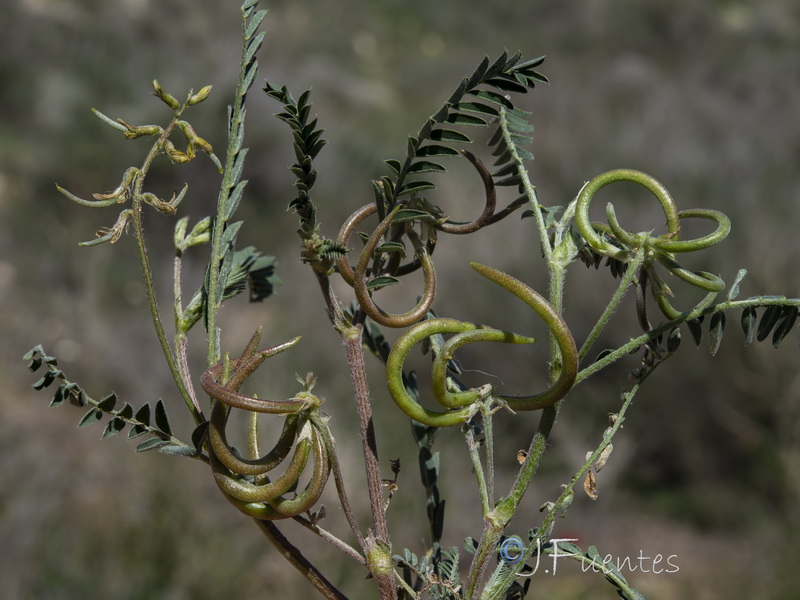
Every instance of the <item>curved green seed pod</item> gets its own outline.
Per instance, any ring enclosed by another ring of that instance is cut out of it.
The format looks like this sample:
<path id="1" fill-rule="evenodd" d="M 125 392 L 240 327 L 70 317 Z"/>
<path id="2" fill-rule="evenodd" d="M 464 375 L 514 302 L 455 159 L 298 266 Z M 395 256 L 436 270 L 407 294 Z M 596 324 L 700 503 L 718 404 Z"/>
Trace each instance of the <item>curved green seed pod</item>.
<path id="1" fill-rule="evenodd" d="M 423 407 L 410 396 L 404 385 L 402 375 L 402 368 L 408 354 L 416 344 L 426 338 L 439 333 L 459 333 L 477 328 L 474 324 L 447 318 L 439 318 L 426 320 L 413 326 L 398 339 L 391 351 L 386 363 L 386 374 L 388 389 L 393 400 L 402 411 L 414 420 L 432 427 L 447 427 L 461 424 L 470 418 L 476 409 L 466 407 L 447 412 L 439 412 L 430 410 Z"/>
<path id="2" fill-rule="evenodd" d="M 705 271 L 693 272 L 689 271 L 668 256 L 659 255 L 657 260 L 670 272 L 684 281 L 694 286 L 708 291 L 717 292 L 721 292 L 725 287 L 725 282 L 719 277 L 711 273 Z"/>
<path id="3" fill-rule="evenodd" d="M 264 502 L 277 497 L 289 490 L 299 479 L 306 465 L 311 446 L 310 438 L 308 434 L 303 438 L 303 433 L 298 441 L 291 461 L 285 472 L 272 482 L 261 485 L 251 483 L 233 476 L 219 460 L 214 452 L 210 452 L 210 460 L 214 477 L 220 489 L 227 495 L 245 502 Z"/>
<path id="4" fill-rule="evenodd" d="M 689 218 L 702 218 L 712 220 L 717 223 L 717 229 L 712 233 L 702 237 L 693 240 L 677 241 L 658 238 L 652 241 L 653 247 L 659 250 L 672 253 L 677 252 L 679 253 L 700 250 L 710 247 L 724 240 L 730 232 L 731 228 L 731 223 L 729 218 L 722 212 L 710 209 L 687 209 L 678 213 L 680 219 Z"/>
<path id="5" fill-rule="evenodd" d="M 244 514 L 249 517 L 261 520 L 278 520 L 290 518 L 296 515 L 289 515 L 280 513 L 267 504 L 259 502 L 246 502 L 225 494 L 226 498 L 230 503 Z"/>
<path id="6" fill-rule="evenodd" d="M 524 283 L 505 273 L 493 268 L 474 262 L 470 265 L 483 276 L 515 295 L 531 307 L 545 322 L 558 344 L 561 354 L 561 368 L 559 376 L 549 389 L 538 394 L 526 396 L 501 396 L 513 410 L 538 410 L 552 405 L 563 398 L 574 384 L 578 369 L 578 352 L 572 335 L 565 321 L 544 298 Z"/>
<path id="7" fill-rule="evenodd" d="M 527 344 L 535 342 L 533 338 L 469 323 L 463 324 L 471 327 L 447 340 L 441 347 L 433 363 L 431 375 L 431 386 L 435 397 L 440 404 L 447 408 L 458 408 L 472 404 L 489 396 L 494 391 L 490 384 L 460 392 L 450 392 L 447 388 L 447 363 L 454 355 L 457 349 L 467 344 L 478 342 L 498 342 L 516 344 Z"/>
<path id="8" fill-rule="evenodd" d="M 221 402 L 217 402 L 213 408 L 209 433 L 209 439 L 213 452 L 219 461 L 232 472 L 242 475 L 262 475 L 272 470 L 285 459 L 291 449 L 296 436 L 300 418 L 295 414 L 291 414 L 286 417 L 280 437 L 271 451 L 256 459 L 245 459 L 235 455 L 227 441 L 225 430 L 230 407 Z"/>
<path id="9" fill-rule="evenodd" d="M 247 502 L 225 494 L 227 499 L 239 510 L 248 516 L 262 520 L 277 520 L 289 518 L 306 512 L 319 500 L 330 472 L 330 462 L 325 445 L 321 437 L 323 434 L 314 428 L 314 445 L 315 471 L 311 480 L 305 489 L 293 500 L 279 499 L 274 500 L 275 507 L 267 503 L 253 502 Z"/>
<path id="10" fill-rule="evenodd" d="M 659 293 L 653 292 L 657 303 L 663 314 L 670 320 L 676 319 L 682 316 L 682 313 L 673 307 L 669 302 L 665 294 Z M 709 292 L 701 301 L 690 310 L 705 309 L 713 303 L 717 295 L 717 292 Z"/>
<path id="11" fill-rule="evenodd" d="M 296 344 L 299 338 L 259 352 L 257 348 L 261 335 L 260 327 L 253 336 L 239 359 L 222 362 L 208 369 L 201 378 L 203 389 L 217 401 L 214 406 L 210 428 L 210 462 L 216 483 L 228 500 L 244 513 L 261 519 L 277 519 L 301 513 L 313 506 L 322 493 L 330 470 L 330 461 L 317 429 L 305 416 L 296 414 L 316 408 L 320 401 L 308 392 L 302 392 L 292 400 L 284 402 L 273 402 L 239 394 L 238 390 L 244 382 L 267 357 L 272 356 Z M 258 458 L 257 434 L 252 424 L 250 434 L 251 459 L 244 459 L 235 455 L 227 442 L 225 431 L 230 407 L 242 408 L 254 415 L 259 412 L 288 414 L 280 437 L 273 450 L 264 456 Z M 283 500 L 282 495 L 295 486 L 305 470 L 309 455 L 313 452 L 315 464 L 311 480 L 304 492 L 292 500 Z M 287 468 L 281 475 L 270 482 L 264 475 L 285 459 L 292 447 L 300 422 L 302 427 L 296 441 L 294 452 Z M 219 382 L 228 369 L 232 372 L 224 383 Z M 276 509 L 268 505 L 269 501 L 276 502 Z M 244 476 L 256 476 L 249 480 Z"/>
<path id="12" fill-rule="evenodd" d="M 581 234 L 590 246 L 602 254 L 615 257 L 619 254 L 627 251 L 603 240 L 596 232 L 589 219 L 588 211 L 591 200 L 598 191 L 607 185 L 615 182 L 626 181 L 634 182 L 648 189 L 657 199 L 661 205 L 666 217 L 669 237 L 674 238 L 678 237 L 680 232 L 680 223 L 677 209 L 671 196 L 664 186 L 653 177 L 643 172 L 630 169 L 617 169 L 600 174 L 586 184 L 579 193 L 576 205 L 576 224 Z M 625 231 L 627 237 L 636 238 L 634 234 Z M 614 215 L 614 210 L 611 206 L 606 213 Z"/>
<path id="13" fill-rule="evenodd" d="M 638 234 L 631 234 L 622 228 L 618 221 L 612 204 L 608 203 L 606 207 L 606 213 L 608 224 L 608 228 L 615 238 L 623 243 L 629 248 L 635 248 L 643 244 L 649 236 Z"/>
<path id="14" fill-rule="evenodd" d="M 271 508 L 279 514 L 287 516 L 293 516 L 301 514 L 312 508 L 320 498 L 326 484 L 331 469 L 330 460 L 328 456 L 326 446 L 315 426 L 311 425 L 311 437 L 313 446 L 314 462 L 314 469 L 310 480 L 305 489 L 292 499 L 286 499 L 279 497 L 267 501 Z"/>
<path id="15" fill-rule="evenodd" d="M 428 312 L 435 296 L 436 278 L 432 260 L 425 249 L 421 248 L 418 254 L 422 265 L 424 281 L 424 289 L 421 299 L 415 307 L 406 313 L 396 314 L 388 313 L 374 303 L 367 287 L 366 270 L 376 247 L 383 234 L 387 231 L 400 207 L 399 205 L 382 221 L 371 236 L 361 253 L 358 263 L 354 272 L 354 288 L 357 300 L 363 311 L 376 322 L 385 326 L 399 328 L 411 325 L 422 319 Z"/>

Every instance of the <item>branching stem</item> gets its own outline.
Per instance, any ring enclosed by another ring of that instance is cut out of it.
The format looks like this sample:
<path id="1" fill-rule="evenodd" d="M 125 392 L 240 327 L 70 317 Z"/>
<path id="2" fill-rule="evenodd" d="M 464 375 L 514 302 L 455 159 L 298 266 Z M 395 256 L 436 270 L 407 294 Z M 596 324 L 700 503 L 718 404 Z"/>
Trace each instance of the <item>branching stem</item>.
<path id="1" fill-rule="evenodd" d="M 180 116 L 179 111 L 169 125 L 158 138 L 146 157 L 138 175 L 134 178 L 132 194 L 132 223 L 149 307 L 156 333 L 170 371 L 181 395 L 194 420 L 198 424 L 204 420 L 196 401 L 190 393 L 168 342 L 159 311 L 152 270 L 147 252 L 144 234 L 142 212 L 143 207 L 142 188 L 145 176 L 155 157 L 162 151 L 163 145 L 167 140 L 174 129 Z"/>
<path id="2" fill-rule="evenodd" d="M 289 562 L 319 591 L 321 595 L 330 600 L 349 600 L 346 596 L 340 591 L 311 563 L 305 557 L 300 550 L 293 545 L 282 533 L 275 524 L 269 521 L 254 519 L 256 524 L 279 552 Z"/>

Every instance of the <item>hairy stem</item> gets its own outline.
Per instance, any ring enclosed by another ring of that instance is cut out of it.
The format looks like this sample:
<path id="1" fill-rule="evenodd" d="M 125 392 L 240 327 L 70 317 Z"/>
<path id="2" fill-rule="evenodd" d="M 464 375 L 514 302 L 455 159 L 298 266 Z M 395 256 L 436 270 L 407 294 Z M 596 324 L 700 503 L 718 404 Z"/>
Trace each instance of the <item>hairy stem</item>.
<path id="1" fill-rule="evenodd" d="M 786 306 L 795 306 L 800 308 L 800 299 L 788 299 L 784 296 L 759 296 L 740 300 L 720 302 L 706 306 L 696 307 L 692 310 L 681 313 L 678 318 L 665 322 L 642 334 L 616 349 L 602 359 L 588 366 L 579 372 L 576 378 L 576 385 L 583 380 L 613 363 L 645 343 L 663 333 L 681 324 L 703 315 L 719 311 L 725 311 L 735 308 L 760 307 L 773 305 Z"/>
<path id="2" fill-rule="evenodd" d="M 354 325 L 342 331 L 348 362 L 350 369 L 359 421 L 365 464 L 368 492 L 374 529 L 374 539 L 368 540 L 366 549 L 368 565 L 378 585 L 382 600 L 396 599 L 397 595 L 391 561 L 391 552 L 388 527 L 382 495 L 380 468 L 373 422 L 370 396 L 367 381 L 364 361 L 362 339 L 363 325 Z"/>
<path id="3" fill-rule="evenodd" d="M 335 547 L 355 560 L 366 567 L 366 559 L 354 548 L 342 540 L 325 529 L 312 522 L 307 518 L 300 515 L 296 515 L 292 519 L 304 527 L 315 533 Z"/>
<path id="4" fill-rule="evenodd" d="M 324 440 L 330 460 L 335 483 L 343 511 L 350 527 L 356 537 L 359 544 L 362 550 L 366 551 L 365 539 L 357 522 L 348 497 L 344 484 L 344 479 L 342 474 L 334 439 L 325 421 L 317 416 L 311 418 L 320 430 L 325 432 Z"/>
<path id="5" fill-rule="evenodd" d="M 560 400 L 544 408 L 536 432 L 531 441 L 527 454 L 508 495 L 503 498 L 484 519 L 484 529 L 469 572 L 465 593 L 468 600 L 476 597 L 479 584 L 490 561 L 494 557 L 497 545 L 507 525 L 513 517 L 540 463 L 560 405 Z M 567 256 L 556 257 L 553 248 L 559 248 L 565 235 L 569 235 L 568 229 L 562 224 L 557 228 L 553 246 L 551 246 L 539 205 L 522 163 L 518 160 L 517 169 L 523 179 L 523 185 L 527 181 L 526 190 L 534 208 L 550 273 L 549 303 L 556 314 L 560 315 L 562 311 L 564 286 L 566 269 L 571 259 Z M 552 383 L 557 380 L 564 366 L 559 343 L 551 327 L 550 338 L 550 379 Z M 513 154 L 514 147 L 509 137 L 506 141 Z M 509 135 L 508 130 L 504 127 L 504 135 Z M 501 127 L 503 123 L 503 116 L 501 112 Z"/>
<path id="6" fill-rule="evenodd" d="M 624 402 L 616 418 L 613 423 L 604 434 L 602 441 L 591 455 L 574 475 L 552 507 L 539 527 L 538 533 L 530 543 L 522 557 L 512 565 L 506 564 L 506 574 L 501 576 L 502 563 L 496 568 L 482 596 L 482 600 L 500 600 L 506 591 L 535 550 L 541 546 L 543 534 L 549 531 L 555 519 L 561 512 L 563 506 L 573 495 L 575 486 L 585 475 L 606 447 L 611 443 L 612 439 L 622 425 L 626 413 L 640 387 L 641 383 L 636 383 L 630 391 L 623 394 Z"/>
<path id="7" fill-rule="evenodd" d="M 195 422 L 198 424 L 204 420 L 183 378 L 166 336 L 158 307 L 153 275 L 145 242 L 142 213 L 143 209 L 142 188 L 145 176 L 154 158 L 162 149 L 164 143 L 169 137 L 175 126 L 180 115 L 176 114 L 170 124 L 159 137 L 147 155 L 139 173 L 134 182 L 132 197 L 132 223 L 149 307 L 155 330 L 170 371 L 181 395 Z"/>
<path id="8" fill-rule="evenodd" d="M 194 388 L 191 383 L 191 377 L 188 364 L 186 332 L 182 330 L 181 323 L 183 310 L 182 305 L 181 277 L 182 263 L 182 254 L 180 250 L 176 250 L 176 255 L 174 261 L 174 271 L 173 276 L 174 284 L 174 303 L 175 325 L 176 331 L 174 341 L 177 357 L 177 364 L 181 378 L 193 404 L 202 421 L 204 418 Z"/>
<path id="9" fill-rule="evenodd" d="M 490 512 L 492 499 L 489 495 L 488 488 L 484 474 L 483 466 L 481 462 L 479 445 L 475 438 L 473 429 L 467 424 L 465 435 L 467 446 L 471 459 L 479 490 L 481 504 L 482 514 L 485 518 Z"/>
<path id="10" fill-rule="evenodd" d="M 514 162 L 517 166 L 517 171 L 520 176 L 523 188 L 530 202 L 539 231 L 542 249 L 545 259 L 549 263 L 551 262 L 553 253 L 553 247 L 550 242 L 541 206 L 539 203 L 535 188 L 532 184 L 526 170 L 522 159 L 517 151 L 516 146 L 512 139 L 506 114 L 507 112 L 504 107 L 500 107 L 499 123 L 505 143 L 511 155 Z"/>
<path id="11" fill-rule="evenodd" d="M 585 341 L 579 352 L 579 361 L 584 359 L 617 308 L 632 282 L 635 279 L 640 267 L 644 261 L 646 250 L 645 246 L 642 245 L 627 266 L 627 269 L 609 303 L 601 315 Z"/>
<path id="12" fill-rule="evenodd" d="M 346 596 L 340 591 L 311 563 L 306 559 L 299 549 L 294 546 L 282 533 L 275 524 L 269 521 L 254 519 L 256 524 L 279 552 L 288 561 L 326 598 L 330 600 L 348 600 Z"/>
<path id="13" fill-rule="evenodd" d="M 363 328 L 359 325 L 350 328 L 344 332 L 344 340 L 348 361 L 350 367 L 365 459 L 366 474 L 373 521 L 377 539 L 388 543 L 389 535 L 383 507 L 380 468 L 372 415 L 371 403 L 367 381 L 363 355 L 362 338 Z"/>
<path id="14" fill-rule="evenodd" d="M 492 412 L 485 402 L 481 407 L 483 419 L 486 454 L 487 474 L 487 489 L 488 503 L 490 507 L 494 507 L 495 497 L 494 464 L 494 452 Z"/>

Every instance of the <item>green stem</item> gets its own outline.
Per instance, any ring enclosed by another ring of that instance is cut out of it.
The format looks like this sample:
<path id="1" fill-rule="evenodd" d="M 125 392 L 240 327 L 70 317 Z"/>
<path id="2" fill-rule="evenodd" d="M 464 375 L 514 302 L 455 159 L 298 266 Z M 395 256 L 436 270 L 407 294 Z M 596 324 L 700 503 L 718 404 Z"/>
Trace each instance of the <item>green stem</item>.
<path id="1" fill-rule="evenodd" d="M 228 143 L 222 181 L 217 203 L 217 209 L 212 228 L 206 307 L 207 341 L 208 342 L 207 359 L 209 367 L 220 361 L 220 341 L 216 323 L 219 306 L 217 299 L 219 295 L 220 277 L 219 269 L 226 250 L 222 246 L 222 239 L 228 216 L 228 203 L 231 191 L 237 183 L 239 174 L 234 171 L 234 165 L 241 148 L 242 138 L 240 134 L 244 125 L 244 100 L 247 90 L 245 77 L 248 64 L 245 59 L 251 38 L 244 35 L 248 19 L 243 16 L 242 24 L 243 40 L 240 68 L 232 111 L 230 115 Z"/>
<path id="2" fill-rule="evenodd" d="M 501 577 L 501 569 L 505 564 L 498 564 L 482 596 L 482 600 L 498 600 L 503 597 L 506 591 L 535 550 L 541 545 L 542 539 L 541 532 L 547 532 L 552 525 L 555 519 L 561 512 L 561 507 L 573 496 L 575 487 L 582 479 L 606 447 L 611 443 L 612 439 L 622 425 L 626 413 L 640 387 L 641 383 L 636 383 L 630 391 L 623 394 L 624 401 L 615 421 L 606 431 L 600 444 L 583 465 L 574 475 L 548 513 L 539 528 L 539 533 L 530 543 L 520 560 L 512 565 L 506 564 L 506 574 Z"/>
<path id="3" fill-rule="evenodd" d="M 466 424 L 465 437 L 477 482 L 480 496 L 482 513 L 484 518 L 490 513 L 492 499 L 489 493 L 488 488 L 481 461 L 479 445 L 475 438 L 473 428 Z"/>
<path id="4" fill-rule="evenodd" d="M 646 249 L 643 244 L 627 265 L 627 269 L 609 303 L 601 315 L 585 341 L 579 352 L 579 362 L 584 359 L 617 308 L 632 282 L 636 277 L 637 272 L 644 261 L 646 254 Z"/>
<path id="5" fill-rule="evenodd" d="M 366 559 L 354 548 L 327 530 L 314 523 L 304 516 L 296 515 L 293 520 L 309 530 L 315 533 L 339 550 L 355 560 L 363 566 L 366 566 Z"/>
<path id="6" fill-rule="evenodd" d="M 483 415 L 487 470 L 487 489 L 488 503 L 490 507 L 494 507 L 495 486 L 494 475 L 494 453 L 492 413 L 488 405 L 485 403 L 481 405 L 481 411 Z"/>
<path id="7" fill-rule="evenodd" d="M 507 120 L 506 111 L 505 107 L 500 107 L 499 123 L 502 133 L 504 141 L 517 167 L 518 174 L 520 175 L 522 185 L 526 195 L 529 199 L 539 231 L 542 248 L 545 259 L 549 264 L 552 260 L 553 248 L 547 234 L 547 229 L 541 207 L 539 203 L 535 188 L 530 181 L 527 171 L 512 139 Z"/>
<path id="8" fill-rule="evenodd" d="M 418 595 L 399 574 L 395 572 L 395 578 L 408 596 L 412 600 L 418 600 Z"/>
<path id="9" fill-rule="evenodd" d="M 627 343 L 613 351 L 602 359 L 588 366 L 578 373 L 575 381 L 575 385 L 609 365 L 615 362 L 635 349 L 661 334 L 681 324 L 705 314 L 737 308 L 755 307 L 776 305 L 785 306 L 795 306 L 800 308 L 800 299 L 788 299 L 783 296 L 763 296 L 747 298 L 743 300 L 722 302 L 705 306 L 681 313 L 679 317 L 661 324 L 650 331 L 632 339 Z"/>
<path id="10" fill-rule="evenodd" d="M 323 439 L 327 449 L 330 463 L 342 509 L 353 533 L 356 537 L 360 547 L 366 552 L 366 546 L 364 537 L 358 524 L 348 498 L 345 487 L 334 439 L 327 424 L 326 420 L 321 418 L 317 415 L 312 415 L 312 421 L 320 431 L 324 433 Z"/>
<path id="11" fill-rule="evenodd" d="M 565 386 L 564 393 L 554 397 L 555 401 L 544 406 L 538 427 L 529 447 L 527 456 L 508 495 L 502 499 L 484 519 L 484 529 L 469 572 L 464 597 L 470 600 L 476 597 L 477 588 L 490 561 L 495 555 L 496 547 L 505 528 L 514 515 L 540 463 L 563 396 L 568 392 L 572 385 L 570 376 L 570 383 Z M 566 257 L 556 260 L 542 220 L 540 229 L 543 237 L 543 247 L 550 248 L 547 262 L 550 272 L 549 306 L 553 308 L 545 319 L 550 329 L 550 350 L 551 360 L 550 379 L 554 386 L 568 372 L 576 373 L 577 351 L 573 344 L 564 344 L 564 337 L 572 338 L 561 316 L 566 267 L 569 262 Z M 561 227 L 556 230 L 555 247 L 559 245 L 563 236 L 569 234 L 567 227 Z M 530 196 L 535 203 L 535 194 L 520 163 L 517 168 L 530 188 Z M 539 207 L 535 204 L 535 213 L 541 218 Z M 509 283 L 503 286 L 513 291 L 514 287 Z M 564 356 L 565 348 L 571 356 Z"/>
<path id="12" fill-rule="evenodd" d="M 642 595 L 632 588 L 618 570 L 608 569 L 604 563 L 588 556 L 569 552 L 558 556 L 563 556 L 566 558 L 571 558 L 583 564 L 582 571 L 585 572 L 591 569 L 595 572 L 600 572 L 614 585 L 618 588 L 618 594 L 624 594 L 622 598 L 636 598 Z"/>
<path id="13" fill-rule="evenodd" d="M 204 417 L 194 389 L 191 383 L 191 377 L 188 364 L 186 333 L 182 326 L 183 316 L 181 282 L 182 258 L 182 252 L 176 249 L 176 255 L 174 261 L 173 283 L 175 326 L 175 330 L 174 343 L 177 355 L 177 363 L 180 375 L 184 385 L 190 397 L 192 404 L 203 421 Z"/>
<path id="14" fill-rule="evenodd" d="M 464 597 L 467 600 L 472 600 L 477 597 L 477 587 L 489 563 L 496 554 L 496 547 L 498 542 L 507 523 L 501 523 L 494 521 L 491 517 L 496 509 L 484 518 L 484 528 L 469 570 Z"/>
<path id="15" fill-rule="evenodd" d="M 149 308 L 158 339 L 172 376 L 181 395 L 196 424 L 202 423 L 203 418 L 185 383 L 166 336 L 158 307 L 153 275 L 146 247 L 143 228 L 142 211 L 143 207 L 142 190 L 144 179 L 155 157 L 162 151 L 163 145 L 169 137 L 175 127 L 180 115 L 179 110 L 169 125 L 159 137 L 148 153 L 138 175 L 134 179 L 132 194 L 132 222 Z"/>

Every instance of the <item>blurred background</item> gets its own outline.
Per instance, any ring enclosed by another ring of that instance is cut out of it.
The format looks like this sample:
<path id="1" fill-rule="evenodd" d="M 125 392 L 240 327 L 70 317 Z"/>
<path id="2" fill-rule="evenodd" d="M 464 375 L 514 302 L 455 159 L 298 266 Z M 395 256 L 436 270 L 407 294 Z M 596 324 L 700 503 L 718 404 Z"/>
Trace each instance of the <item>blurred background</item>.
<path id="1" fill-rule="evenodd" d="M 239 240 L 278 257 L 283 285 L 264 305 L 229 300 L 221 316 L 224 349 L 238 353 L 257 325 L 265 325 L 265 344 L 303 335 L 301 346 L 269 361 L 252 388 L 264 397 L 286 397 L 299 390 L 292 373 L 316 373 L 355 503 L 365 515 L 364 482 L 345 357 L 327 318 L 311 271 L 298 263 L 297 219 L 284 209 L 293 196 L 291 134 L 271 115 L 280 109 L 260 91 L 265 78 L 298 94 L 309 87 L 328 145 L 319 156 L 315 194 L 324 234 L 334 236 L 345 216 L 372 199 L 370 180 L 388 172 L 381 161 L 404 156 L 406 140 L 485 56 L 521 49 L 527 58 L 547 54 L 542 70 L 552 81 L 519 100 L 536 126 L 530 172 L 543 205 L 566 205 L 589 178 L 610 168 L 631 167 L 651 173 L 668 186 L 680 208 L 704 207 L 726 211 L 734 223 L 729 239 L 701 256 L 687 256 L 686 267 L 718 273 L 730 284 L 739 268 L 749 269 L 740 294 L 800 294 L 796 265 L 800 203 L 800 6 L 790 0 L 733 1 L 627 0 L 525 1 L 271 0 L 258 82 L 248 97 L 248 188 L 239 215 L 247 221 Z M 203 464 L 153 453 L 136 454 L 124 435 L 100 443 L 101 428 L 77 429 L 80 412 L 66 406 L 48 411 L 49 394 L 33 391 L 21 355 L 38 342 L 58 357 L 67 376 L 98 398 L 112 389 L 135 407 L 164 398 L 178 434 L 187 440 L 192 426 L 171 383 L 149 322 L 132 237 L 91 249 L 76 246 L 116 220 L 117 211 L 83 209 L 57 194 L 55 182 L 82 197 L 115 188 L 125 168 L 141 163 L 148 142 L 127 140 L 91 115 L 91 106 L 134 124 L 165 123 L 169 111 L 150 94 L 153 77 L 176 97 L 213 83 L 212 97 L 186 114 L 196 130 L 224 156 L 226 110 L 238 72 L 240 3 L 200 0 L 4 0 L 0 27 L 0 323 L 3 397 L 0 401 L 0 539 L 4 549 L 0 577 L 6 599 L 140 599 L 306 597 L 314 592 L 276 553 L 251 523 L 223 501 Z M 648 379 L 615 443 L 615 453 L 598 478 L 599 499 L 592 501 L 581 492 L 556 534 L 615 557 L 670 556 L 677 573 L 622 572 L 647 598 L 787 598 L 799 596 L 800 409 L 796 335 L 775 351 L 768 341 L 745 349 L 735 312 L 716 358 L 685 336 L 679 354 Z M 470 259 L 504 269 L 541 289 L 547 282 L 532 221 L 515 216 L 465 239 L 442 239 L 435 255 L 441 291 L 434 306 L 439 313 L 547 337 L 520 304 L 470 271 Z M 523 535 L 541 519 L 538 506 L 556 498 L 588 450 L 595 447 L 639 357 L 633 356 L 577 387 L 561 411 L 548 456 L 509 532 Z M 400 458 L 403 465 L 390 512 L 395 547 L 423 552 L 428 534 L 411 430 L 382 387 L 380 364 L 369 360 L 381 459 Z M 462 547 L 465 536 L 480 536 L 478 495 L 460 434 L 443 431 L 435 444 L 442 452 L 441 490 L 448 503 L 444 544 Z M 184 167 L 158 160 L 146 185 L 163 198 L 189 182 L 182 210 L 195 220 L 214 211 L 219 175 L 202 156 Z M 544 388 L 546 344 L 536 349 L 479 349 L 460 357 L 464 367 L 495 373 L 513 394 Z M 586 335 L 616 284 L 608 272 L 575 265 L 568 276 L 565 315 L 578 341 Z M 283 529 L 352 598 L 376 597 L 372 583 L 316 538 L 288 522 Z M 530 597 L 616 598 L 600 576 L 562 562 L 556 575 L 537 576 Z M 456 161 L 430 198 L 455 218 L 469 220 L 481 204 L 481 185 L 473 171 Z M 511 484 L 517 450 L 528 446 L 538 415 L 498 416 L 498 491 Z M 151 210 L 145 216 L 166 322 L 170 321 L 172 220 Z M 601 196 L 614 199 L 624 224 L 662 222 L 656 204 L 639 190 L 621 186 Z M 629 297 L 595 350 L 621 345 L 638 331 Z M 186 257 L 184 288 L 189 295 L 200 285 L 206 255 L 201 246 Z M 347 537 L 332 487 L 326 493 L 327 527 Z M 194 375 L 201 373 L 204 341 L 199 330 L 191 338 Z M 396 307 L 410 306 L 417 292 L 412 278 Z M 695 299 L 676 285 L 679 307 Z"/>

